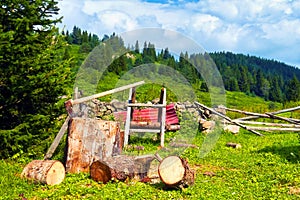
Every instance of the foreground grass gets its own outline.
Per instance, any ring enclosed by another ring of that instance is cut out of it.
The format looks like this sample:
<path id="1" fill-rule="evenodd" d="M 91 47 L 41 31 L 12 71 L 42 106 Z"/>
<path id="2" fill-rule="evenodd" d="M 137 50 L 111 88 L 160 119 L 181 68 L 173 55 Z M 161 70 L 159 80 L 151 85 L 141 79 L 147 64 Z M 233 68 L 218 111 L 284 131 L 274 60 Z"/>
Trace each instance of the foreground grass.
<path id="1" fill-rule="evenodd" d="M 20 178 L 20 174 L 27 161 L 0 161 L 0 199 L 113 199 L 298 199 L 300 196 L 300 182 L 299 149 L 298 134 L 277 133 L 269 134 L 264 137 L 259 137 L 250 133 L 243 132 L 237 135 L 233 135 L 228 133 L 222 133 L 217 143 L 209 154 L 203 158 L 199 158 L 199 150 L 195 149 L 187 149 L 182 156 L 188 158 L 190 164 L 196 171 L 196 181 L 194 186 L 181 190 L 165 190 L 162 184 L 153 184 L 134 182 L 119 182 L 109 183 L 105 185 L 97 183 L 90 179 L 88 174 L 80 174 L 74 175 L 68 174 L 62 184 L 55 186 L 50 186 L 35 184 L 31 182 Z M 225 146 L 226 142 L 236 142 L 242 145 L 242 149 L 234 149 Z M 195 144 L 201 144 L 205 135 L 199 134 L 195 140 Z"/>

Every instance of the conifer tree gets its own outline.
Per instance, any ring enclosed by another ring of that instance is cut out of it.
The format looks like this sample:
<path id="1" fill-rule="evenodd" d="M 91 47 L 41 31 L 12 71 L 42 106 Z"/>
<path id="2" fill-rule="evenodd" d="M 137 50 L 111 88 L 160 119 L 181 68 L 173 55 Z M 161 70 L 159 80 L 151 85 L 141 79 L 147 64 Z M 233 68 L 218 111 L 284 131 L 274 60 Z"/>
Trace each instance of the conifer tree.
<path id="1" fill-rule="evenodd" d="M 65 88 L 69 78 L 70 70 L 66 61 L 63 61 L 64 51 L 64 36 L 58 34 L 58 30 L 55 27 L 56 23 L 60 22 L 61 18 L 54 18 L 58 13 L 59 9 L 56 1 L 52 0 L 34 1 L 12 0 L 1 0 L 0 19 L 0 81 L 0 157 L 4 157 L 9 156 L 19 151 L 26 151 L 30 148 L 37 146 L 51 135 L 51 131 L 54 127 L 54 119 L 58 116 L 59 112 L 64 112 L 62 109 L 57 107 L 58 97 L 66 93 Z"/>

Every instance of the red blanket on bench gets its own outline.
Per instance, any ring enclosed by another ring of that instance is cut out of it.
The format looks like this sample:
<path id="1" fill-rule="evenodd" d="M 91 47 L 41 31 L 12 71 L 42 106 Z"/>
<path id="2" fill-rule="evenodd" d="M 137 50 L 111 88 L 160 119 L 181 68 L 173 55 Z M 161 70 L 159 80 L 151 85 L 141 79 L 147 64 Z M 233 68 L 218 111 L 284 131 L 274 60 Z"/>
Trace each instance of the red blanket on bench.
<path id="1" fill-rule="evenodd" d="M 160 109 L 154 108 L 146 108 L 144 109 L 134 109 L 133 112 L 133 117 L 132 121 L 141 122 L 157 122 L 158 120 L 158 110 Z M 179 124 L 179 120 L 174 107 L 174 104 L 170 104 L 166 106 L 166 125 L 168 125 Z M 125 122 L 126 120 L 126 111 L 122 111 L 120 112 L 115 112 L 114 114 L 115 120 Z"/>

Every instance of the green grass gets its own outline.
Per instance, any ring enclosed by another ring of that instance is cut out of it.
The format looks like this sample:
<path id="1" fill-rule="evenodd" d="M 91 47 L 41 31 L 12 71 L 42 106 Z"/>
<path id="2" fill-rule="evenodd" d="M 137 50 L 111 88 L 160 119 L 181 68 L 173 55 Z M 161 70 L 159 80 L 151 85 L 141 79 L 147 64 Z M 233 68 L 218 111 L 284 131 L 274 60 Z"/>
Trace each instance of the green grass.
<path id="1" fill-rule="evenodd" d="M 147 183 L 131 182 L 112 182 L 105 185 L 91 180 L 88 174 L 68 174 L 61 185 L 51 186 L 36 184 L 20 178 L 20 174 L 27 161 L 20 162 L 4 160 L 0 161 L 0 191 L 1 195 L 0 199 L 20 199 L 24 197 L 28 199 L 132 199 L 298 199 L 300 196 L 297 191 L 300 187 L 299 144 L 298 139 L 298 135 L 293 133 L 279 133 L 267 134 L 263 137 L 259 137 L 253 134 L 241 131 L 239 135 L 234 135 L 227 133 L 222 133 L 218 141 L 211 152 L 204 158 L 199 158 L 199 150 L 195 149 L 188 149 L 181 155 L 188 159 L 190 164 L 196 171 L 196 181 L 194 186 L 181 190 L 165 190 L 162 184 L 156 184 L 152 185 Z M 226 142 L 236 142 L 242 145 L 242 149 L 234 149 L 225 146 Z M 193 142 L 201 146 L 205 136 L 199 133 Z M 216 176 L 207 176 L 203 174 L 206 172 L 213 172 Z"/>
<path id="2" fill-rule="evenodd" d="M 195 185 L 181 190 L 166 190 L 163 184 L 153 184 L 130 181 L 124 182 L 111 182 L 107 184 L 98 183 L 92 180 L 88 174 L 67 174 L 65 179 L 60 185 L 50 186 L 38 184 L 20 178 L 21 171 L 30 160 L 21 156 L 16 156 L 10 160 L 0 160 L 0 199 L 123 199 L 300 199 L 300 168 L 299 164 L 300 154 L 299 150 L 300 146 L 297 133 L 285 133 L 281 132 L 265 133 L 265 137 L 259 137 L 251 133 L 241 130 L 237 136 L 224 132 L 219 132 L 220 136 L 213 148 L 206 156 L 202 157 L 199 149 L 187 149 L 183 152 L 178 150 L 181 156 L 188 159 L 190 165 L 196 172 Z M 242 93 L 226 92 L 226 107 L 261 113 L 271 110 L 279 110 L 288 107 L 293 107 L 289 104 L 284 105 L 272 102 L 267 102 L 260 98 L 248 96 Z M 150 137 L 143 138 L 139 137 L 132 137 L 130 143 L 133 147 L 143 145 L 146 150 L 138 152 L 134 149 L 126 149 L 127 153 L 140 154 L 155 153 L 160 140 L 155 141 Z M 178 138 L 187 136 L 196 129 L 185 120 L 185 132 L 173 133 L 166 133 L 166 143 L 174 137 Z M 209 138 L 212 134 L 206 136 L 199 132 L 193 139 L 189 140 L 200 147 L 205 139 Z M 242 145 L 242 149 L 234 149 L 226 146 L 226 142 L 236 142 Z M 209 105 L 210 96 L 206 93 L 201 93 L 202 98 L 199 102 Z M 55 154 L 54 159 L 62 159 L 62 154 L 64 147 L 60 145 L 59 152 Z M 294 112 L 293 117 L 298 117 L 300 113 Z M 207 177 L 207 172 L 215 174 Z M 229 113 L 231 118 L 235 117 L 233 113 Z M 286 117 L 291 114 L 287 112 Z"/>

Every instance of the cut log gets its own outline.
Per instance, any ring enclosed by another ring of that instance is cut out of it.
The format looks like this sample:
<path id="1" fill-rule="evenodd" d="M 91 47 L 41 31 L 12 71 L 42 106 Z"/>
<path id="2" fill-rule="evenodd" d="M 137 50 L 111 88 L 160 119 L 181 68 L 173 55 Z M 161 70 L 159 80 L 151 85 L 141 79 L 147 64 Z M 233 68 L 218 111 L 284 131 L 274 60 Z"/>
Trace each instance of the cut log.
<path id="1" fill-rule="evenodd" d="M 21 174 L 21 177 L 33 180 L 38 183 L 41 183 L 50 185 L 54 185 L 59 184 L 64 180 L 65 176 L 65 169 L 63 165 L 60 161 L 52 160 L 33 160 L 33 161 L 26 165 Z"/>
<path id="2" fill-rule="evenodd" d="M 70 173 L 89 172 L 90 166 L 94 160 L 103 160 L 107 157 L 121 154 L 124 134 L 123 136 L 121 131 L 120 133 L 119 123 L 117 122 L 86 118 L 74 118 L 70 120 L 68 135 L 67 145 L 66 166 L 66 171 Z"/>
<path id="3" fill-rule="evenodd" d="M 180 188 L 189 186 L 194 184 L 195 178 L 194 179 L 195 173 L 195 172 L 189 168 L 187 161 L 177 156 L 168 156 L 161 161 L 159 166 L 158 168 L 158 172 L 161 180 L 166 186 L 171 187 Z"/>
<path id="4" fill-rule="evenodd" d="M 144 180 L 148 175 L 151 161 L 152 161 L 156 158 L 152 155 L 138 156 L 137 157 L 133 156 L 120 155 L 115 157 L 107 158 L 102 161 L 100 160 L 93 162 L 90 168 L 90 174 L 92 179 L 98 182 L 106 183 L 111 180 L 115 180 L 124 181 L 127 179 L 134 179 L 140 181 Z"/>

